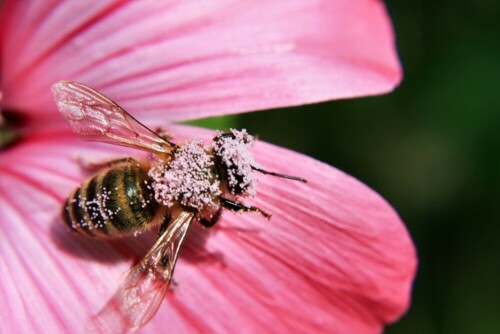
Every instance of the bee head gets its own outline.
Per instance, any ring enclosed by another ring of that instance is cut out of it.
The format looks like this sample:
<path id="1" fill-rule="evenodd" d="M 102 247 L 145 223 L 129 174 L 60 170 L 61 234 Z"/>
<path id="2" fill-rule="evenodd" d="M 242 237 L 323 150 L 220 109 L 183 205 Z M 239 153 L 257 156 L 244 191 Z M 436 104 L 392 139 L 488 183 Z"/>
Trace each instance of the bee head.
<path id="1" fill-rule="evenodd" d="M 227 184 L 229 192 L 234 195 L 244 195 L 255 196 L 255 181 L 253 177 L 252 172 L 256 165 L 253 156 L 249 150 L 254 142 L 254 138 L 243 129 L 242 131 L 231 129 L 230 132 L 217 134 L 213 141 L 213 150 L 217 165 L 219 166 L 221 172 L 227 180 Z"/>

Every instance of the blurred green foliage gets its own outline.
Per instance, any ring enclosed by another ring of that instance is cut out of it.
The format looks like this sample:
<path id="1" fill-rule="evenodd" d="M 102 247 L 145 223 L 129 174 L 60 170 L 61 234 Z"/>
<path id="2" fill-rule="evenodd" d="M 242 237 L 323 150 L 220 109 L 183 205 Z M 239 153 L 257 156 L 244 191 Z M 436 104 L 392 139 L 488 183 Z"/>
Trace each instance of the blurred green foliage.
<path id="1" fill-rule="evenodd" d="M 413 304 L 407 315 L 398 323 L 387 329 L 386 333 L 500 333 L 499 255 L 500 167 L 500 50 L 498 18 L 500 2 L 495 0 L 465 1 L 437 0 L 433 1 L 388 1 L 387 6 L 394 22 L 400 55 L 405 69 L 405 79 L 395 92 L 384 96 L 332 102 L 200 121 L 195 123 L 214 128 L 243 127 L 265 140 L 306 154 L 328 163 L 358 178 L 381 194 L 394 206 L 408 226 L 418 249 L 420 264 L 413 294 Z"/>

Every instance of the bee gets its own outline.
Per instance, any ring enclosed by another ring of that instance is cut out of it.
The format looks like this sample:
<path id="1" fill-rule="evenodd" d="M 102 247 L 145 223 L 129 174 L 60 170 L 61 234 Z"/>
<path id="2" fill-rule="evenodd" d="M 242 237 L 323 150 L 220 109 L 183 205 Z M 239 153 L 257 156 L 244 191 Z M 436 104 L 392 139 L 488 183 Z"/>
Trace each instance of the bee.
<path id="1" fill-rule="evenodd" d="M 149 159 L 138 160 L 131 158 L 120 159 L 96 165 L 98 172 L 85 181 L 68 196 L 62 211 L 62 219 L 70 230 L 82 235 L 99 238 L 118 238 L 137 234 L 156 226 L 160 226 L 157 240 L 141 261 L 128 271 L 116 295 L 101 312 L 118 312 L 126 329 L 135 330 L 145 325 L 154 315 L 161 303 L 171 280 L 181 245 L 192 222 L 196 220 L 206 227 L 214 226 L 219 218 L 223 209 L 235 212 L 254 212 L 270 219 L 269 214 L 259 208 L 241 203 L 238 198 L 256 195 L 253 171 L 306 183 L 303 178 L 267 171 L 255 162 L 249 149 L 255 139 L 245 131 L 231 130 L 227 132 L 217 132 L 209 146 L 198 140 L 192 140 L 178 145 L 168 138 L 147 128 L 112 100 L 86 85 L 70 81 L 60 81 L 52 86 L 52 92 L 58 108 L 75 133 L 102 142 L 134 148 L 151 153 Z"/>

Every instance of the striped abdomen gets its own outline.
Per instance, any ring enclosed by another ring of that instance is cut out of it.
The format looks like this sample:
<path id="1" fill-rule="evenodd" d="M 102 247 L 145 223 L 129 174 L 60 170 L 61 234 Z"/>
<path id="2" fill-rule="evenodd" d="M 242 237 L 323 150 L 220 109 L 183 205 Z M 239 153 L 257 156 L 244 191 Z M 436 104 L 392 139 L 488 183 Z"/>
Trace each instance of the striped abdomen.
<path id="1" fill-rule="evenodd" d="M 63 219 L 71 229 L 82 234 L 99 237 L 118 237 L 132 234 L 137 231 L 143 230 L 153 221 L 158 210 L 159 205 L 154 198 L 154 193 L 150 186 L 151 182 L 146 172 L 135 163 L 128 163 L 113 168 L 94 176 L 86 181 L 69 196 L 63 209 Z"/>

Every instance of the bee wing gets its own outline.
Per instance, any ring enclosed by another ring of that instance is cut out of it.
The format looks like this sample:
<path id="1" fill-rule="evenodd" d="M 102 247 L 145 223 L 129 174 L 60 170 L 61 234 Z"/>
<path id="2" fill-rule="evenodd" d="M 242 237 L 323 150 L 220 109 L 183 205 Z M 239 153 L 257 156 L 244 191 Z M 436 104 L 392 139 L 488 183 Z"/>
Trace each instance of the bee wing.
<path id="1" fill-rule="evenodd" d="M 129 270 L 119 290 L 100 313 L 95 316 L 97 321 L 101 327 L 113 325 L 115 330 L 122 331 L 135 330 L 143 326 L 153 317 L 163 300 L 172 276 L 180 247 L 183 242 L 189 227 L 194 217 L 193 213 L 182 211 L 178 216 L 159 237 L 157 241 L 142 260 L 135 266 Z"/>
<path id="2" fill-rule="evenodd" d="M 60 81 L 52 86 L 52 92 L 58 108 L 61 113 L 70 124 L 74 132 L 81 135 L 93 137 L 99 141 L 146 150 L 156 153 L 171 154 L 174 145 L 161 137 L 138 121 L 112 100 L 93 89 L 85 85 L 70 81 Z"/>

